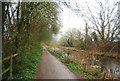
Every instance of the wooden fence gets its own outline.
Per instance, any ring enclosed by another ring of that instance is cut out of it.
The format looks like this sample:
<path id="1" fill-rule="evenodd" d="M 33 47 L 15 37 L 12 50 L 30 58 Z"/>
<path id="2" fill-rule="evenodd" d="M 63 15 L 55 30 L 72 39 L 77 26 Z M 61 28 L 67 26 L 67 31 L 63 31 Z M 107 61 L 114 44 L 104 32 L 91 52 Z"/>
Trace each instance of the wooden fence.
<path id="1" fill-rule="evenodd" d="M 12 73 L 12 69 L 13 65 L 12 67 L 13 63 L 13 57 L 15 57 L 19 55 L 18 53 L 16 54 L 10 55 L 10 56 L 3 59 L 2 62 L 9 60 L 10 60 L 10 66 L 6 69 L 3 71 L 2 72 L 0 75 L 2 75 L 9 71 L 10 76 L 9 79 L 12 79 L 13 75 Z"/>

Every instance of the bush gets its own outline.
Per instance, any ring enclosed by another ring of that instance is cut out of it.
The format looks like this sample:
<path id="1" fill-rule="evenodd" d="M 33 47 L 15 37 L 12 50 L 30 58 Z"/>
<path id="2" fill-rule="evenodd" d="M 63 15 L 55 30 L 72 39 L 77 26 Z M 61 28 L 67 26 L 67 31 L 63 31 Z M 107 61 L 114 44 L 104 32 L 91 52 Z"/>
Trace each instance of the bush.
<path id="1" fill-rule="evenodd" d="M 28 51 L 29 49 L 26 50 L 26 55 L 24 57 L 22 61 L 23 65 L 22 63 L 23 67 L 22 65 L 20 69 L 21 73 L 21 74 L 16 75 L 15 78 L 16 79 L 20 79 L 33 80 L 34 79 L 34 75 L 37 70 L 37 65 L 40 59 L 41 55 L 41 50 L 39 49 L 34 49 L 30 51 Z"/>

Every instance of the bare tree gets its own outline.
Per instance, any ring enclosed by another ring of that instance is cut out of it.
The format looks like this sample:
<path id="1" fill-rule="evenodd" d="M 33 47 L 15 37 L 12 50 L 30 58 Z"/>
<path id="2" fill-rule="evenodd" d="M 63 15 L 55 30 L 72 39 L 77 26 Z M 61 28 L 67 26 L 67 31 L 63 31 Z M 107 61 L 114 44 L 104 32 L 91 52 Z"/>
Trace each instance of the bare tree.
<path id="1" fill-rule="evenodd" d="M 98 9 L 97 7 L 93 7 L 96 9 L 97 13 L 96 14 L 94 10 L 94 14 L 93 12 L 89 6 L 88 5 L 88 10 L 90 14 L 91 18 L 91 23 L 93 24 L 93 28 L 98 34 L 102 42 L 107 41 L 113 41 L 115 36 L 115 34 L 117 30 L 116 21 L 117 21 L 117 17 L 116 14 L 117 16 L 116 11 L 116 4 L 110 5 L 108 2 L 108 0 L 103 1 L 105 2 L 99 1 L 97 1 L 98 5 Z"/>

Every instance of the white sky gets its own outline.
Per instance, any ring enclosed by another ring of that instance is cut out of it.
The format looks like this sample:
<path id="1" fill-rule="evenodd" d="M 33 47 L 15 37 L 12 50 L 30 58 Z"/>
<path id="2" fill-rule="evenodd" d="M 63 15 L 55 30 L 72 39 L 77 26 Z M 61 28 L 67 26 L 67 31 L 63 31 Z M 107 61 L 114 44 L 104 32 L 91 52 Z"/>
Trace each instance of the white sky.
<path id="1" fill-rule="evenodd" d="M 62 21 L 61 19 L 62 23 L 63 26 L 60 31 L 64 32 L 68 31 L 68 30 L 73 28 L 80 29 L 81 29 L 81 26 L 84 26 L 84 22 L 83 22 L 82 18 L 80 18 L 72 11 L 70 9 L 64 8 L 64 10 L 61 14 L 61 17 Z"/>
<path id="2" fill-rule="evenodd" d="M 75 28 L 81 30 L 79 31 L 84 32 L 85 27 L 84 29 L 85 25 L 85 24 L 82 17 L 78 17 L 74 12 L 67 8 L 63 6 L 63 8 L 62 6 L 63 10 L 60 14 L 61 24 L 62 24 L 59 34 L 57 35 L 57 39 L 61 39 L 59 38 L 62 37 L 63 34 L 66 34 L 64 33 L 71 29 Z M 97 0 L 75 0 L 79 3 L 81 4 L 78 6 L 86 7 L 86 3 L 87 1 L 88 5 L 97 6 L 96 1 Z M 120 0 L 108 0 L 110 3 L 111 1 L 111 3 L 120 1 Z M 105 0 L 100 0 L 103 1 Z"/>

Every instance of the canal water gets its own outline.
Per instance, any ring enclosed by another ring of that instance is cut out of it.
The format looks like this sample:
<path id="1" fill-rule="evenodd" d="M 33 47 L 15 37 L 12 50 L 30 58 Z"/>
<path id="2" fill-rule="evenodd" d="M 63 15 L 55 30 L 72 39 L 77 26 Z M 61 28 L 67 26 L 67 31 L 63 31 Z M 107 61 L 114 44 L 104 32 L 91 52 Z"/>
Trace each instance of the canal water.
<path id="1" fill-rule="evenodd" d="M 106 73 L 110 76 L 115 78 L 113 79 L 120 79 L 120 59 L 111 58 L 107 57 L 95 56 L 94 55 L 95 63 L 95 64 L 101 67 L 99 70 L 102 72 Z"/>
<path id="2" fill-rule="evenodd" d="M 96 65 L 100 67 L 100 68 L 97 69 L 100 71 L 102 72 L 100 73 L 105 73 L 111 77 L 113 77 L 115 79 L 120 79 L 120 59 L 111 58 L 102 56 L 93 56 L 92 61 L 90 62 L 93 66 Z M 65 50 L 66 49 L 62 49 L 62 50 L 58 48 L 55 48 L 53 49 L 59 52 L 64 53 L 65 52 L 65 53 L 74 55 L 77 57 L 76 55 L 78 54 L 75 55 L 75 53 L 74 51 L 68 51 L 70 50 L 65 51 Z M 80 57 L 78 56 L 80 60 L 84 60 L 86 59 L 81 56 Z M 79 53 L 78 55 L 80 55 Z"/>

